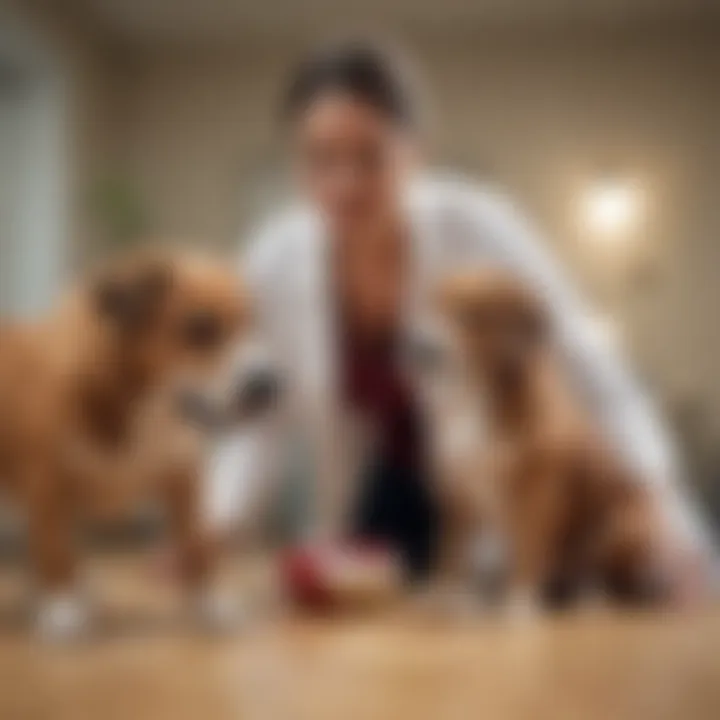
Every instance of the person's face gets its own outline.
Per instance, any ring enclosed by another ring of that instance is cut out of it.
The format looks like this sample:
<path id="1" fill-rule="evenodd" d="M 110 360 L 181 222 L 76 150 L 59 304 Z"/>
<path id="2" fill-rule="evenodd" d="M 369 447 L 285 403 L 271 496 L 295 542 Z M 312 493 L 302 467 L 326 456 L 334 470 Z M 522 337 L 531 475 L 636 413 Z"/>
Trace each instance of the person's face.
<path id="1" fill-rule="evenodd" d="M 314 100 L 298 119 L 296 136 L 297 170 L 302 189 L 318 207 L 334 230 L 341 233 L 353 234 L 376 226 L 397 209 L 402 184 L 409 169 L 412 152 L 410 139 L 404 131 L 380 111 L 345 94 L 327 94 Z"/>

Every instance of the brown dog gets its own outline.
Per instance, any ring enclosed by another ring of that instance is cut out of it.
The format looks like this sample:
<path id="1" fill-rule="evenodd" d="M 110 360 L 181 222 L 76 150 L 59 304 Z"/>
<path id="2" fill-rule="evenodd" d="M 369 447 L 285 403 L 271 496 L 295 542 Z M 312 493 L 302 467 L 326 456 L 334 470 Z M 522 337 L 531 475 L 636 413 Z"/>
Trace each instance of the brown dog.
<path id="1" fill-rule="evenodd" d="M 553 354 L 549 325 L 542 303 L 518 280 L 497 270 L 469 271 L 445 280 L 438 297 L 445 341 L 425 353 L 437 375 L 454 378 L 454 402 L 447 403 L 438 420 L 435 399 L 435 435 L 444 427 L 438 488 L 444 514 L 440 575 L 445 579 L 461 573 L 469 539 L 480 524 L 501 534 L 509 543 L 511 599 L 526 608 L 550 592 L 571 592 L 600 587 L 615 598 L 658 600 L 667 597 L 672 585 L 669 536 L 652 484 L 632 475 L 603 443 L 598 432 L 573 397 Z"/>
<path id="2" fill-rule="evenodd" d="M 138 503 L 158 497 L 165 507 L 180 551 L 187 585 L 200 602 L 211 585 L 212 550 L 203 533 L 198 509 L 199 463 L 205 438 L 203 425 L 239 421 L 271 402 L 274 386 L 268 370 L 246 363 L 243 354 L 251 329 L 250 303 L 238 278 L 221 266 L 184 255 L 154 252 L 129 257 L 93 275 L 67 298 L 57 311 L 37 324 L 0 328 L 0 477 L 2 485 L 27 506 L 30 554 L 42 595 L 38 618 L 41 629 L 57 635 L 75 633 L 85 624 L 84 611 L 73 594 L 76 568 L 73 534 L 76 522 L 85 518 L 113 516 L 137 507 Z"/>

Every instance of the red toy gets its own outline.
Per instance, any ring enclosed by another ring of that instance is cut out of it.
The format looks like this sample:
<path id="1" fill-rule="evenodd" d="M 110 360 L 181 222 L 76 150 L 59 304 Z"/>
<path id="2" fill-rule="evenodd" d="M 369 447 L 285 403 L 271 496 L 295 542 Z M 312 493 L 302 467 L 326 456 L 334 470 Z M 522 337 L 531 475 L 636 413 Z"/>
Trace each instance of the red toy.
<path id="1" fill-rule="evenodd" d="M 367 608 L 385 603 L 395 596 L 400 586 L 400 573 L 395 557 L 386 548 L 374 545 L 351 544 L 337 547 L 303 547 L 289 549 L 281 559 L 280 575 L 287 597 L 299 608 L 315 612 L 323 612 L 355 608 Z"/>

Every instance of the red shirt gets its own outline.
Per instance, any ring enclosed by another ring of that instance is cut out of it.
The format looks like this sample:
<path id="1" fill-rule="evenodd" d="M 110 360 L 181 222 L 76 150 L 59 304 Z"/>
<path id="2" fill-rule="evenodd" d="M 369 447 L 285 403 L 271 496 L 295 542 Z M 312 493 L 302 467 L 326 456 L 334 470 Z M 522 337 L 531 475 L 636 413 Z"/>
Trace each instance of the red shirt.
<path id="1" fill-rule="evenodd" d="M 379 439 L 379 451 L 383 457 L 410 467 L 415 467 L 418 461 L 420 444 L 420 426 L 417 406 L 410 387 L 399 366 L 398 345 L 395 337 L 387 336 L 369 339 L 347 328 L 341 334 L 340 363 L 341 390 L 343 399 L 375 429 Z"/>

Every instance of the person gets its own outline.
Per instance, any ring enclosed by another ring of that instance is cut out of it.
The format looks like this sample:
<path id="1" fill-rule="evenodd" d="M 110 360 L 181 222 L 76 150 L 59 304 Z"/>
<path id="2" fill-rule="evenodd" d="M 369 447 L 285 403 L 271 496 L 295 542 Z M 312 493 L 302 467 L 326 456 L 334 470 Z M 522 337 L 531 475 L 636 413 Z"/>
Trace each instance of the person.
<path id="1" fill-rule="evenodd" d="M 667 495 L 667 506 L 688 542 L 698 542 L 702 532 L 679 483 L 672 448 L 648 400 L 593 330 L 578 298 L 538 236 L 507 199 L 471 182 L 424 170 L 417 102 L 405 66 L 385 50 L 367 42 L 345 42 L 326 47 L 306 58 L 295 69 L 284 98 L 283 115 L 291 144 L 300 201 L 276 215 L 262 228 L 243 255 L 242 267 L 256 295 L 260 322 L 266 342 L 280 361 L 288 389 L 284 421 L 304 429 L 313 452 L 313 516 L 310 526 L 314 542 L 332 542 L 350 534 L 388 543 L 399 551 L 411 578 L 424 578 L 431 568 L 438 522 L 422 459 L 423 438 L 414 396 L 397 367 L 397 349 L 407 328 L 413 324 L 438 277 L 456 268 L 484 262 L 505 265 L 533 286 L 546 302 L 554 322 L 557 345 L 569 375 L 593 415 L 629 464 Z M 254 505 L 251 499 L 264 484 L 278 429 L 249 436 L 226 438 L 209 467 L 208 515 L 216 525 L 242 521 Z"/>

